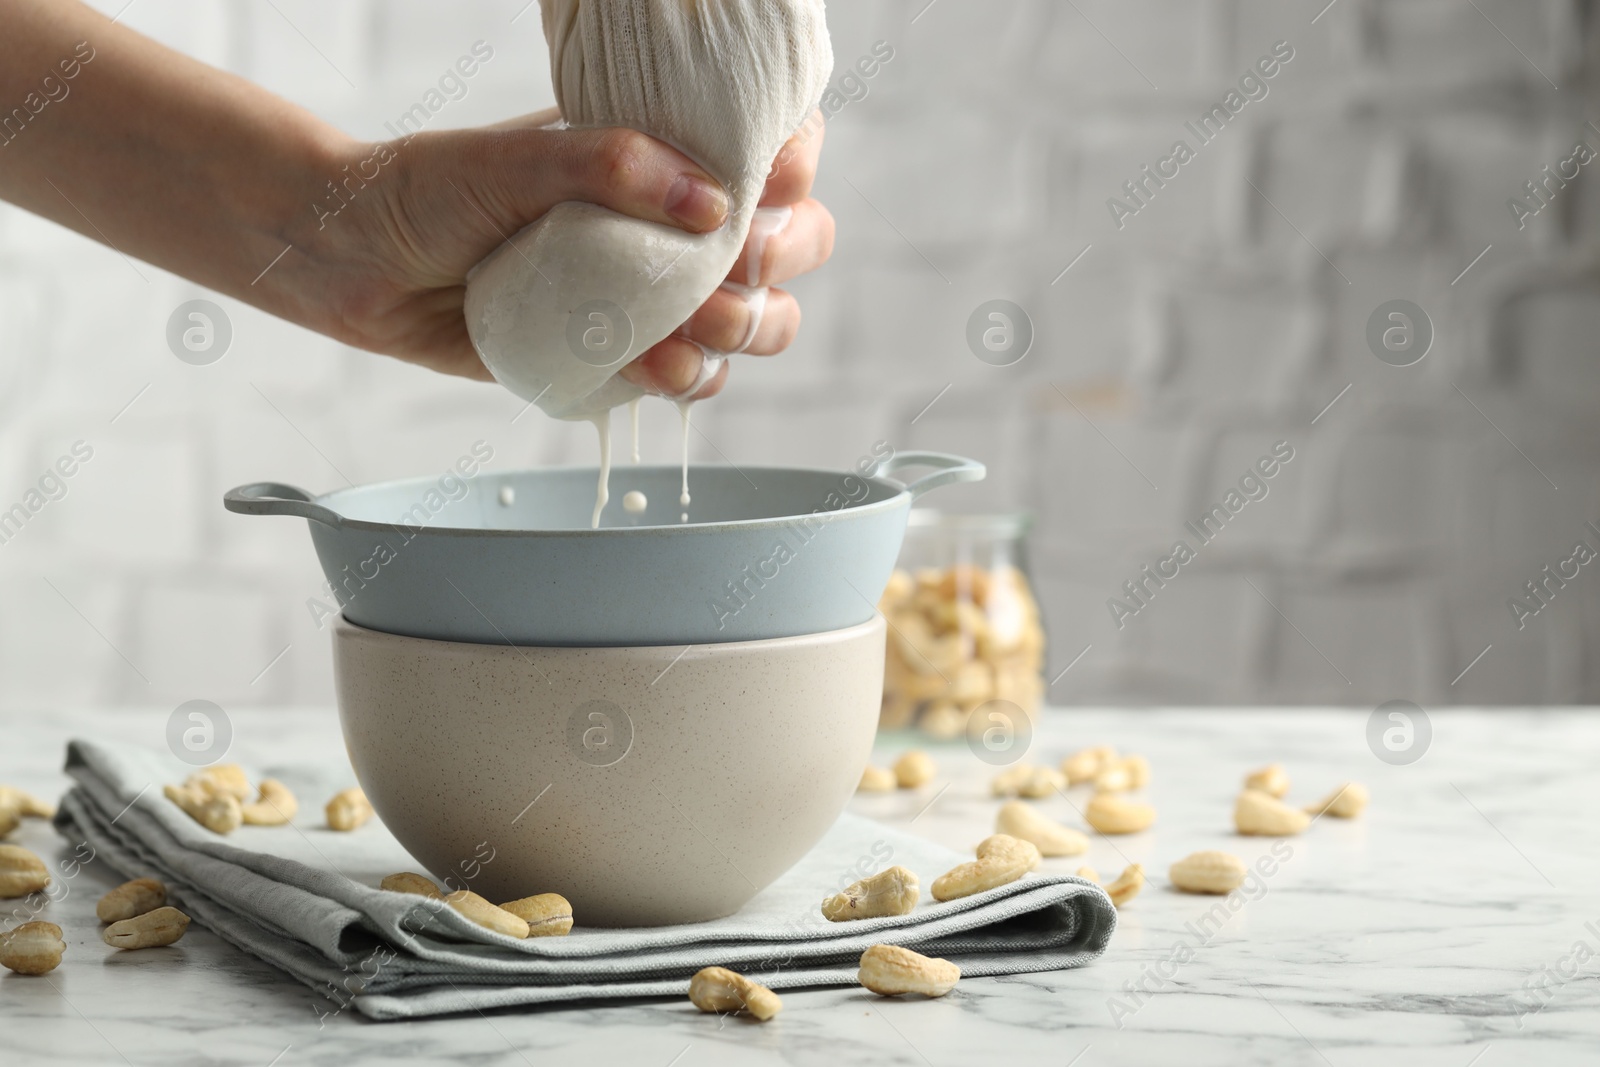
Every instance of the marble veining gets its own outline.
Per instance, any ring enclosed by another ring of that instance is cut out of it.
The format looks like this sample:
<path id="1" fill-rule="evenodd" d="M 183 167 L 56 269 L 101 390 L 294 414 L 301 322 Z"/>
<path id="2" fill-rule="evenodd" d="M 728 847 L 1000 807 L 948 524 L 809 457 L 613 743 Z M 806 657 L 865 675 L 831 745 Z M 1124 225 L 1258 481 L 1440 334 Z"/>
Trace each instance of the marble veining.
<path id="1" fill-rule="evenodd" d="M 921 1065 L 1014 1064 L 1423 1065 L 1575 1064 L 1600 1062 L 1600 781 L 1593 769 L 1600 746 L 1600 717 L 1593 709 L 1434 712 L 1431 751 L 1410 767 L 1383 764 L 1366 747 L 1367 710 L 1066 710 L 1052 711 L 1034 741 L 1034 758 L 1054 760 L 1077 746 L 1108 742 L 1151 758 L 1158 824 L 1140 836 L 1095 839 L 1087 857 L 1046 862 L 1069 871 L 1085 860 L 1110 877 L 1126 862 L 1144 862 L 1151 882 L 1126 909 L 1106 958 L 1080 970 L 965 981 L 941 1001 L 883 1001 L 855 988 L 783 994 L 787 1010 L 769 1026 L 702 1015 L 679 1001 L 497 1013 L 413 1022 L 372 1024 L 196 928 L 174 949 L 117 955 L 101 943 L 91 907 L 113 876 L 95 863 L 61 885 L 41 916 L 64 927 L 68 961 L 46 980 L 0 976 L 0 1062 L 9 1067 L 64 1063 L 276 1065 L 617 1063 L 685 1067 L 713 1064 Z M 1285 762 L 1295 783 L 1289 799 L 1306 803 L 1349 778 L 1369 784 L 1374 800 L 1361 821 L 1319 820 L 1243 906 L 1221 918 L 1216 899 L 1179 895 L 1166 885 L 1166 865 L 1194 849 L 1225 848 L 1253 863 L 1274 845 L 1231 833 L 1230 806 L 1244 772 L 1271 759 Z M 942 772 L 930 788 L 852 800 L 852 809 L 964 849 L 990 831 L 996 805 L 985 788 L 991 771 L 959 744 L 931 746 Z M 54 796 L 67 785 L 57 770 L 69 735 L 160 746 L 167 714 L 104 711 L 9 720 L 0 749 L 0 781 Z M 326 710 L 233 713 L 234 754 L 267 765 L 343 752 L 335 714 Z M 56 863 L 73 849 L 35 821 L 12 838 Z M 1042 806 L 1072 824 L 1077 791 Z M 879 743 L 879 762 L 909 742 L 893 737 Z"/>

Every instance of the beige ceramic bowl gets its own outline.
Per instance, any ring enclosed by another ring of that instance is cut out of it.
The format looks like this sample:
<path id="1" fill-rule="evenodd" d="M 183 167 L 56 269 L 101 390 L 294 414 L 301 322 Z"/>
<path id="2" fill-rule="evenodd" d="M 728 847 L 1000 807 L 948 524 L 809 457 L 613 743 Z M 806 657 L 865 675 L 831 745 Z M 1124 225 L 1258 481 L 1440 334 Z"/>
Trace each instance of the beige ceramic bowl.
<path id="1" fill-rule="evenodd" d="M 552 648 L 443 642 L 379 633 L 338 619 L 334 639 L 336 685 L 343 731 L 358 780 L 389 830 L 435 877 L 500 902 L 551 891 L 570 899 L 579 925 L 636 926 L 700 922 L 731 914 L 800 859 L 833 823 L 854 791 L 871 750 L 881 696 L 885 622 L 877 617 L 859 626 L 827 633 L 753 642 L 667 647 Z"/>

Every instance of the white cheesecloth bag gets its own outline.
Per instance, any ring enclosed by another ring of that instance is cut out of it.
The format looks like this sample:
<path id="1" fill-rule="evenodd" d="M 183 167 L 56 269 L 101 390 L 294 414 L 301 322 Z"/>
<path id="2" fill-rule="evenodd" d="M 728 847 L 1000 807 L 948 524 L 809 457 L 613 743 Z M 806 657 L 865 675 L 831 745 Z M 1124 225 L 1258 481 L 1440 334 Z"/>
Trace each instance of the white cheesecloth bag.
<path id="1" fill-rule="evenodd" d="M 674 331 L 718 288 L 741 251 L 774 157 L 815 108 L 831 73 L 832 57 L 822 0 L 540 0 L 556 98 L 563 118 L 571 127 L 629 127 L 665 141 L 687 154 L 724 185 L 729 195 L 729 219 L 719 230 L 699 236 L 579 201 L 559 204 L 484 260 L 468 279 L 465 319 L 477 352 L 500 384 L 557 418 L 588 418 L 641 396 L 643 392 L 615 375 L 623 366 Z M 633 340 L 624 352 L 576 344 L 579 338 L 626 328 L 630 322 Z M 589 314 L 600 300 L 623 309 L 627 324 Z"/>

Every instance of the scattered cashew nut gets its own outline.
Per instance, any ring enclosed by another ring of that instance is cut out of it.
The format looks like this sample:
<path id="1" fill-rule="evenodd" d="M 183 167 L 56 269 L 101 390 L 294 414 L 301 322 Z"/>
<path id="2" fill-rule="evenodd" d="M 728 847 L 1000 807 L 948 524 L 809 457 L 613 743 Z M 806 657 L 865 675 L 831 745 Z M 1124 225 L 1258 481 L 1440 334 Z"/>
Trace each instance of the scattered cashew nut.
<path id="1" fill-rule="evenodd" d="M 1064 775 L 1054 769 L 1027 764 L 1017 764 L 998 775 L 991 782 L 991 793 L 996 796 L 1019 796 L 1031 798 L 1045 798 L 1060 789 L 1064 789 L 1067 783 Z"/>
<path id="2" fill-rule="evenodd" d="M 902 866 L 892 866 L 870 877 L 855 882 L 839 893 L 827 898 L 822 902 L 821 911 L 826 919 L 835 922 L 910 914 L 920 897 L 920 883 L 916 874 Z"/>
<path id="3" fill-rule="evenodd" d="M 957 866 L 937 879 L 930 889 L 935 900 L 945 901 L 973 895 L 1017 880 L 1039 865 L 1041 852 L 1034 844 L 1005 834 L 995 834 L 977 845 L 977 860 Z"/>
<path id="4" fill-rule="evenodd" d="M 937 766 L 930 756 L 920 749 L 907 751 L 897 760 L 893 767 L 893 773 L 899 787 L 904 789 L 917 788 L 933 780 L 937 773 Z"/>
<path id="5" fill-rule="evenodd" d="M 882 996 L 893 996 L 908 993 L 919 993 L 928 997 L 944 996 L 958 983 L 961 968 L 946 959 L 927 957 L 900 946 L 878 944 L 867 949 L 860 958 L 858 980 L 862 986 Z"/>
<path id="6" fill-rule="evenodd" d="M 770 1020 L 782 1010 L 782 1000 L 770 989 L 746 977 L 726 968 L 713 966 L 702 969 L 691 978 L 689 988 L 689 999 L 700 1011 L 723 1013 L 744 1010 L 762 1022 Z"/>
<path id="7" fill-rule="evenodd" d="M 40 801 L 23 791 L 12 787 L 0 785 L 0 809 L 11 809 L 19 816 L 23 817 L 49 819 L 54 817 L 56 810 L 54 806 Z"/>
<path id="8" fill-rule="evenodd" d="M 479 895 L 469 890 L 460 890 L 443 897 L 447 904 L 470 921 L 489 930 L 517 939 L 526 939 L 529 935 L 529 924 L 522 917 L 495 905 Z"/>
<path id="9" fill-rule="evenodd" d="M 1132 864 L 1124 869 L 1117 879 L 1103 886 L 1114 906 L 1119 909 L 1139 893 L 1145 882 L 1143 867 L 1139 864 Z"/>
<path id="10" fill-rule="evenodd" d="M 12 845 L 0 845 L 0 898 L 17 898 L 44 890 L 50 883 L 50 877 L 47 867 L 39 857 L 27 849 Z"/>
<path id="11" fill-rule="evenodd" d="M 198 823 L 214 833 L 225 835 L 237 829 L 242 824 L 242 808 L 237 798 L 230 793 L 221 793 L 203 785 L 189 784 L 179 786 L 169 785 L 164 786 L 164 795 Z"/>
<path id="12" fill-rule="evenodd" d="M 1143 788 L 1148 783 L 1150 771 L 1148 761 L 1142 756 L 1131 756 L 1107 762 L 1092 781 L 1096 792 L 1119 792 Z"/>
<path id="13" fill-rule="evenodd" d="M 280 781 L 267 777 L 260 782 L 258 801 L 242 806 L 242 821 L 249 825 L 273 826 L 287 824 L 298 811 L 298 801 L 294 794 Z"/>
<path id="14" fill-rule="evenodd" d="M 212 795 L 231 796 L 242 804 L 249 799 L 251 792 L 247 776 L 238 764 L 219 764 L 205 768 L 190 775 L 183 787 Z"/>
<path id="15" fill-rule="evenodd" d="M 897 779 L 895 773 L 886 769 L 870 765 L 863 770 L 857 792 L 891 792 L 897 787 Z"/>
<path id="16" fill-rule="evenodd" d="M 190 923 L 190 917 L 173 907 L 167 906 L 127 919 L 113 923 L 102 931 L 102 938 L 108 945 L 123 950 L 133 950 L 171 945 L 182 938 Z"/>
<path id="17" fill-rule="evenodd" d="M 1082 832 L 1059 823 L 1041 814 L 1032 806 L 1020 800 L 1013 800 L 1002 805 L 997 815 L 995 827 L 996 831 L 1030 843 L 1037 847 L 1042 856 L 1053 857 L 1079 855 L 1088 850 L 1089 840 Z"/>
<path id="18" fill-rule="evenodd" d="M 136 917 L 158 909 L 166 903 L 167 890 L 163 883 L 154 879 L 142 878 L 126 882 L 106 893 L 97 904 L 96 913 L 102 923 L 114 923 Z"/>
<path id="19" fill-rule="evenodd" d="M 417 895 L 433 899 L 444 900 L 444 895 L 436 884 L 425 876 L 409 872 L 402 872 L 386 876 L 380 883 L 379 888 L 388 891 Z"/>
<path id="20" fill-rule="evenodd" d="M 1369 803 L 1370 795 L 1366 787 L 1360 783 L 1352 782 L 1344 785 L 1315 804 L 1309 805 L 1303 809 L 1307 814 L 1315 816 L 1324 814 L 1339 818 L 1352 819 L 1358 817 Z"/>
<path id="21" fill-rule="evenodd" d="M 49 922 L 33 921 L 21 925 L 8 932 L 0 934 L 0 965 L 17 974 L 37 976 L 47 974 L 59 965 L 66 947 L 59 926 Z"/>
<path id="22" fill-rule="evenodd" d="M 373 809 L 364 792 L 358 787 L 352 787 L 335 795 L 325 806 L 325 815 L 328 828 L 335 831 L 346 832 L 354 831 L 366 823 L 373 816 Z"/>
<path id="23" fill-rule="evenodd" d="M 1241 859 L 1231 854 L 1213 850 L 1194 852 L 1170 866 L 1169 876 L 1174 887 L 1184 892 L 1221 895 L 1231 892 L 1242 884 L 1247 874 L 1247 867 Z"/>
<path id="24" fill-rule="evenodd" d="M 1246 776 L 1243 787 L 1265 793 L 1275 798 L 1281 799 L 1288 793 L 1290 786 L 1289 776 L 1281 764 L 1273 763 L 1259 769 Z"/>
<path id="25" fill-rule="evenodd" d="M 1109 835 L 1136 833 L 1147 829 L 1156 820 L 1156 810 L 1146 803 L 1123 800 L 1112 794 L 1101 793 L 1095 795 L 1086 806 L 1084 813 L 1086 821 L 1098 832 Z"/>
<path id="26" fill-rule="evenodd" d="M 1092 781 L 1101 772 L 1102 768 L 1116 759 L 1116 749 L 1111 746 L 1096 746 L 1074 753 L 1062 761 L 1061 770 L 1069 784 L 1075 785 L 1084 782 Z"/>
<path id="27" fill-rule="evenodd" d="M 528 927 L 528 937 L 567 936 L 573 927 L 573 909 L 569 901 L 560 894 L 548 893 L 523 898 L 500 905 L 502 909 L 524 920 Z"/>
<path id="28" fill-rule="evenodd" d="M 1300 810 L 1287 806 L 1281 801 L 1265 793 L 1254 790 L 1244 790 L 1237 799 L 1234 814 L 1235 827 L 1240 834 L 1259 836 L 1290 836 L 1300 833 L 1310 825 L 1310 817 Z"/>

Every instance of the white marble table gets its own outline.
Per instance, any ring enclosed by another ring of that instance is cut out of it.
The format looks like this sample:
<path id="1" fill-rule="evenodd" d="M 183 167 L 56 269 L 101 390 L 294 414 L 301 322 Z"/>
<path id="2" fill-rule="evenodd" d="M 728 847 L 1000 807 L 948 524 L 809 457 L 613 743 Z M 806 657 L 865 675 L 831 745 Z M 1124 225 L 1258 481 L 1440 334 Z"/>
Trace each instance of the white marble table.
<path id="1" fill-rule="evenodd" d="M 1135 837 L 1095 840 L 1087 860 L 1107 875 L 1136 860 L 1153 873 L 1150 885 L 1125 910 L 1108 956 L 1083 970 L 964 982 L 941 1001 L 882 1001 L 857 988 L 784 993 L 786 1012 L 767 1026 L 700 1015 L 683 1002 L 502 1013 L 407 1023 L 371 1023 L 350 1012 L 319 1019 L 331 1002 L 197 928 L 172 950 L 114 955 L 100 943 L 91 907 L 112 876 L 90 866 L 44 916 L 64 927 L 69 960 L 47 980 L 0 977 L 0 1064 L 272 1065 L 617 1063 L 680 1067 L 720 1064 L 1017 1064 L 1344 1065 L 1399 1064 L 1453 1067 L 1600 1062 L 1600 710 L 1436 712 L 1428 754 L 1410 767 L 1381 763 L 1366 746 L 1367 711 L 1056 711 L 1035 741 L 1035 752 L 1054 758 L 1081 744 L 1109 743 L 1150 756 L 1159 825 Z M 1190 850 L 1222 847 L 1254 862 L 1272 843 L 1231 834 L 1230 806 L 1243 772 L 1270 759 L 1286 762 L 1296 783 L 1290 799 L 1310 799 L 1347 778 L 1367 782 L 1374 800 L 1361 821 L 1319 820 L 1253 898 L 1219 924 L 1201 921 L 1216 900 L 1178 894 L 1166 885 L 1165 866 Z M 942 776 L 924 791 L 856 798 L 854 809 L 965 848 L 988 832 L 996 804 L 985 795 L 990 771 L 961 745 L 936 747 Z M 0 719 L 0 781 L 57 795 L 63 742 L 74 734 L 160 746 L 167 713 L 103 713 Z M 235 713 L 234 755 L 277 762 L 343 748 L 331 711 Z M 31 822 L 17 840 L 55 860 L 69 853 L 45 825 Z M 1078 822 L 1067 799 L 1045 803 L 1061 819 Z"/>

